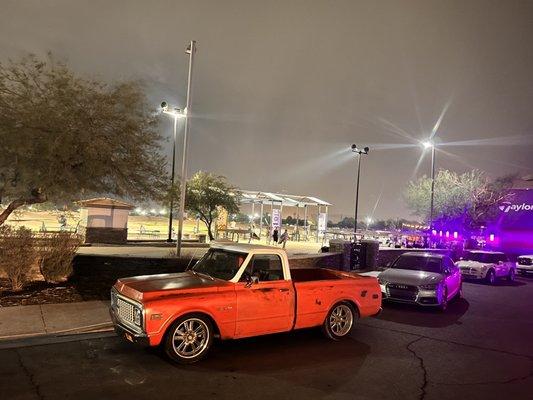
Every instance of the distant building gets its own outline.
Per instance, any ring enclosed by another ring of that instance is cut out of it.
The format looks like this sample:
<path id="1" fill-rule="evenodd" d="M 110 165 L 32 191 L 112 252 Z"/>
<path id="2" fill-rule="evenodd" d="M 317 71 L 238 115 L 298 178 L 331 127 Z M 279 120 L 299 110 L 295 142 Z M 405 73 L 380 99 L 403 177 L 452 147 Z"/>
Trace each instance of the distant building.
<path id="1" fill-rule="evenodd" d="M 487 227 L 487 235 L 489 245 L 492 241 L 492 246 L 513 254 L 533 254 L 533 175 L 529 175 L 517 180 L 510 191 L 510 195 L 507 200 L 498 205 L 498 218 L 495 225 Z"/>

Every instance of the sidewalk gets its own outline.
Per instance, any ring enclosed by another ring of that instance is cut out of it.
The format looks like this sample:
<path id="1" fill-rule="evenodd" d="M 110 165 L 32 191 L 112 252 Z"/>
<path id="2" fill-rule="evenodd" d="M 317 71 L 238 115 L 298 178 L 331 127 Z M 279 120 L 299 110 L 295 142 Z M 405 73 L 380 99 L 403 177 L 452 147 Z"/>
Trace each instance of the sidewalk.
<path id="1" fill-rule="evenodd" d="M 44 336 L 56 336 L 82 333 L 112 331 L 112 326 L 108 310 L 109 305 L 108 301 L 86 301 L 88 302 L 52 304 L 5 307 L 0 308 L 0 344 L 4 341 Z"/>

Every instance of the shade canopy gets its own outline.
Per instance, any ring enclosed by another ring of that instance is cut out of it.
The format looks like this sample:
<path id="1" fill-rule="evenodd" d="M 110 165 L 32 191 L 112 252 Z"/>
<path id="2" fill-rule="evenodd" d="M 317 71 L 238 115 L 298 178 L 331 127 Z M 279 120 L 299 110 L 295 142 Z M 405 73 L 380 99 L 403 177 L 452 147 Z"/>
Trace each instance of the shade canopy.
<path id="1" fill-rule="evenodd" d="M 239 190 L 238 192 L 241 197 L 241 204 L 270 204 L 275 203 L 279 205 L 296 207 L 315 206 L 331 206 L 331 203 L 329 203 L 316 197 L 286 194 L 281 194 L 269 192 L 246 190 Z"/>

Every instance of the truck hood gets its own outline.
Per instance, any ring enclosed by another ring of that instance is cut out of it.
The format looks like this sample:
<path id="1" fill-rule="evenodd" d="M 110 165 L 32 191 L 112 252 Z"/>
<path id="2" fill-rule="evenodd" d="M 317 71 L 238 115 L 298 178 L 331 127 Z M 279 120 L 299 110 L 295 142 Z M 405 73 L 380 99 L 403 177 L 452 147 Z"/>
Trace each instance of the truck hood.
<path id="1" fill-rule="evenodd" d="M 422 271 L 417 271 L 402 269 L 393 268 L 389 268 L 379 274 L 378 279 L 391 283 L 407 285 L 416 286 L 431 284 L 436 284 L 442 281 L 443 277 L 441 274 L 437 273 Z"/>
<path id="2" fill-rule="evenodd" d="M 118 279 L 114 286 L 121 294 L 127 297 L 140 302 L 157 297 L 196 292 L 217 291 L 220 287 L 229 285 L 229 282 L 216 279 L 213 280 L 204 276 L 195 274 L 190 271 L 180 273 L 138 276 Z"/>

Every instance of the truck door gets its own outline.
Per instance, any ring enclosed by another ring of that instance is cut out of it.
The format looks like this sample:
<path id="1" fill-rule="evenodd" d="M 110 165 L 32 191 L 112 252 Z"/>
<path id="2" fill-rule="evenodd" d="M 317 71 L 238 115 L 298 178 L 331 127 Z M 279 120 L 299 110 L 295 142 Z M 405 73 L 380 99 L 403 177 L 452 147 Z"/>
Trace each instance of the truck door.
<path id="1" fill-rule="evenodd" d="M 237 308 L 236 337 L 244 337 L 270 333 L 287 331 L 292 328 L 294 316 L 294 305 L 295 297 L 292 281 L 285 280 L 281 258 L 277 255 L 262 254 L 255 254 L 251 260 L 236 286 Z"/>

